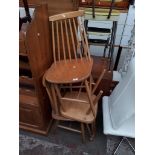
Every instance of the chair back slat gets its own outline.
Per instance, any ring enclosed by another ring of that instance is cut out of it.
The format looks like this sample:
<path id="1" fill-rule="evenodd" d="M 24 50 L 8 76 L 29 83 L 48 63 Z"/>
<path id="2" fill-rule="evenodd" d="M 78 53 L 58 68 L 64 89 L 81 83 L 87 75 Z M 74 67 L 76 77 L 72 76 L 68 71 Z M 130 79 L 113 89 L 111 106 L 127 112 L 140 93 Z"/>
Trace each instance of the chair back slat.
<path id="1" fill-rule="evenodd" d="M 59 32 L 58 21 L 56 21 L 56 28 L 57 36 L 56 34 L 57 38 L 57 47 L 58 59 L 60 62 L 60 43 L 59 38 L 59 34 L 58 30 Z"/>
<path id="2" fill-rule="evenodd" d="M 71 39 L 74 53 L 74 58 L 77 59 L 76 51 L 75 48 L 75 44 L 73 36 L 73 32 L 71 24 L 71 20 L 69 18 L 69 26 L 71 35 Z"/>
<path id="3" fill-rule="evenodd" d="M 85 29 L 83 24 L 82 23 L 82 27 L 84 35 L 85 42 L 87 51 L 86 53 L 88 54 L 89 61 L 90 59 L 90 53 L 88 43 L 88 39 L 87 38 Z"/>
<path id="4" fill-rule="evenodd" d="M 69 36 L 68 35 L 69 33 L 66 20 L 65 21 L 65 25 L 66 35 L 67 41 L 67 45 L 69 57 L 70 61 L 71 59 L 71 54 L 69 40 Z"/>
<path id="5" fill-rule="evenodd" d="M 85 57 L 88 58 L 87 55 L 87 48 L 85 42 L 84 35 L 83 34 L 83 30 L 81 26 L 81 22 L 79 18 L 78 20 L 78 24 L 80 33 L 80 37 L 82 42 L 82 45 L 84 52 Z"/>
<path id="6" fill-rule="evenodd" d="M 88 43 L 86 32 L 83 24 L 80 23 L 83 23 L 82 18 L 79 18 L 79 22 L 77 23 L 79 23 L 79 27 L 80 29 L 81 35 L 83 38 L 83 42 L 82 43 L 84 48 L 84 52 L 85 54 L 88 58 L 90 61 L 90 53 Z"/>
<path id="7" fill-rule="evenodd" d="M 80 11 L 76 11 L 65 13 L 60 14 L 52 16 L 49 17 L 49 21 L 51 21 L 64 20 L 69 18 L 73 18 L 79 16 L 83 16 L 84 15 L 84 11 L 82 10 L 78 10 Z"/>
<path id="8" fill-rule="evenodd" d="M 54 23 L 52 21 L 52 41 L 53 51 L 53 55 L 54 63 L 56 63 L 56 59 L 55 50 L 55 38 L 54 27 Z"/>
<path id="9" fill-rule="evenodd" d="M 74 31 L 75 33 L 77 45 L 77 52 L 79 53 L 81 60 L 82 58 L 82 54 L 80 49 L 79 38 L 77 32 L 78 32 L 75 21 L 75 18 L 73 18 Z M 76 19 L 77 19 L 77 18 L 76 17 Z"/>
<path id="10" fill-rule="evenodd" d="M 62 43 L 62 47 L 64 59 L 66 62 L 66 54 L 65 50 L 64 37 L 64 31 L 62 23 L 64 21 L 60 21 L 61 25 L 61 31 Z"/>
<path id="11" fill-rule="evenodd" d="M 88 44 L 87 37 L 84 26 L 82 26 L 83 24 L 81 15 L 82 17 L 84 14 L 84 12 L 82 11 L 75 11 L 73 12 L 65 13 L 57 15 L 51 16 L 50 15 L 49 20 L 52 24 L 52 45 L 53 45 L 52 49 L 53 54 L 54 62 L 62 60 L 62 59 L 66 61 L 67 59 L 71 60 L 72 59 L 76 59 L 81 58 L 81 61 L 83 57 L 87 58 L 87 60 L 90 59 L 90 53 Z"/>

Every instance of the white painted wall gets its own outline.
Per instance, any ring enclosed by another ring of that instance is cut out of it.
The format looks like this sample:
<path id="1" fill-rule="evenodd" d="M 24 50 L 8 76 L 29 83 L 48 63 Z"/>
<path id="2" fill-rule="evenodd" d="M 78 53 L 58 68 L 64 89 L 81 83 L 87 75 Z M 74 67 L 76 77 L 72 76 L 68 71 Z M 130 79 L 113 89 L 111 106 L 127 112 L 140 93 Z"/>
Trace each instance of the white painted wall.
<path id="1" fill-rule="evenodd" d="M 115 45 L 128 46 L 128 41 L 130 40 L 131 34 L 131 30 L 133 29 L 134 25 L 135 14 L 135 10 L 134 6 L 130 6 L 128 13 L 121 13 L 118 20 L 117 30 L 116 32 Z M 88 26 L 104 28 L 111 28 L 112 26 L 112 21 L 97 21 L 89 20 Z M 101 56 L 103 55 L 104 47 L 100 46 L 92 46 L 91 44 L 90 49 L 92 55 Z M 122 51 L 122 53 L 118 67 L 118 71 L 122 64 L 126 54 L 128 51 L 125 47 Z M 118 49 L 116 46 L 114 49 L 114 53 L 113 62 L 115 62 L 116 54 L 117 56 Z M 92 36 L 95 38 L 102 38 L 104 37 Z M 104 38 L 106 37 L 105 35 Z"/>
<path id="2" fill-rule="evenodd" d="M 24 7 L 19 7 L 20 15 L 21 18 L 26 16 L 25 10 Z M 31 16 L 31 18 L 34 12 L 35 8 L 29 8 L 29 11 Z"/>

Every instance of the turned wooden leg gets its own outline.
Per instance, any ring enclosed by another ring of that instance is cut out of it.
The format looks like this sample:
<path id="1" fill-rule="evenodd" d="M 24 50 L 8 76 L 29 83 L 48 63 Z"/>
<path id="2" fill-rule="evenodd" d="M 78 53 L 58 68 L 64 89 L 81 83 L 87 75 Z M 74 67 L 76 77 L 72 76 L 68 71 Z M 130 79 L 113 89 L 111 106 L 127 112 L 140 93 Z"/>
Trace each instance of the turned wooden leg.
<path id="1" fill-rule="evenodd" d="M 55 133 L 59 123 L 59 120 L 53 120 L 54 122 L 52 126 L 52 133 Z"/>
<path id="2" fill-rule="evenodd" d="M 92 136 L 90 140 L 94 140 L 94 138 L 96 134 L 96 125 L 95 120 L 91 125 L 92 132 Z"/>
<path id="3" fill-rule="evenodd" d="M 90 136 L 89 138 L 90 141 L 93 141 L 94 138 L 94 133 L 92 129 L 92 124 L 90 124 L 91 125 L 91 129 L 90 129 L 89 124 L 86 124 Z M 91 130 L 92 130 L 92 131 Z"/>
<path id="4" fill-rule="evenodd" d="M 90 128 L 88 123 L 87 125 L 86 123 L 86 126 L 90 136 L 91 138 L 92 133 Z"/>
<path id="5" fill-rule="evenodd" d="M 85 124 L 81 123 L 81 130 L 82 140 L 84 144 L 86 140 L 85 139 L 85 132 L 84 125 Z"/>

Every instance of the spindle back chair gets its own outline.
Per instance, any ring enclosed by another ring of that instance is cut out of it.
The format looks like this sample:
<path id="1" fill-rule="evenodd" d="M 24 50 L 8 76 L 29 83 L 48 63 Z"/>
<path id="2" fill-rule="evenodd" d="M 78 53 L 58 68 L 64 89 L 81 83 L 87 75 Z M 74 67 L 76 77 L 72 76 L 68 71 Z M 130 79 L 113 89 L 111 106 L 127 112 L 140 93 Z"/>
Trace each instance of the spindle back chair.
<path id="1" fill-rule="evenodd" d="M 60 14 L 58 15 L 50 16 L 49 19 L 51 27 L 52 43 L 52 47 L 53 57 L 54 63 L 63 59 L 65 61 L 75 59 L 81 59 L 81 61 L 83 57 L 90 60 L 90 55 L 87 38 L 84 26 L 83 25 L 83 20 L 82 16 L 84 15 L 84 11 L 80 10 L 81 11 L 77 11 L 66 13 Z"/>
<path id="2" fill-rule="evenodd" d="M 94 88 L 96 88 L 92 90 L 92 81 L 91 74 L 93 62 L 92 58 L 90 57 L 90 53 L 88 45 L 88 42 L 84 26 L 83 27 L 84 22 L 82 20 L 82 16 L 84 15 L 84 11 L 78 11 L 70 12 L 52 16 L 49 17 L 50 25 L 51 23 L 52 47 L 53 63 L 49 69 L 48 69 L 44 75 L 43 82 L 44 86 L 45 86 L 51 102 L 52 109 L 52 115 L 53 119 L 58 120 L 71 120 L 77 121 L 81 123 L 81 131 L 84 142 L 84 124 L 87 124 L 88 131 L 90 131 L 88 124 L 94 124 L 96 118 L 97 112 L 97 103 L 102 93 L 102 91 L 96 96 L 94 93 L 97 87 L 96 85 Z M 69 91 L 66 88 L 64 94 L 62 94 L 62 87 L 66 86 L 70 86 Z M 79 91 L 71 91 L 75 88 L 79 87 Z M 82 87 L 86 89 L 83 91 Z M 75 112 L 78 110 L 79 114 Z M 73 113 L 68 112 L 71 110 Z"/>

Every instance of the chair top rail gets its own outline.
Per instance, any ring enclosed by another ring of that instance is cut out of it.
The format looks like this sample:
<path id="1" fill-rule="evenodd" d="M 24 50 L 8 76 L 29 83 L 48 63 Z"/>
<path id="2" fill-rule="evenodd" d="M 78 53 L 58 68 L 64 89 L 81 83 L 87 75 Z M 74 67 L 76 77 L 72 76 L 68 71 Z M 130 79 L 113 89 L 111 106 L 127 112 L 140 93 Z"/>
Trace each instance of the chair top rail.
<path id="1" fill-rule="evenodd" d="M 69 12 L 56 15 L 51 16 L 49 17 L 49 21 L 55 21 L 63 19 L 73 18 L 79 16 L 84 16 L 84 10 L 79 10 L 77 11 Z"/>

